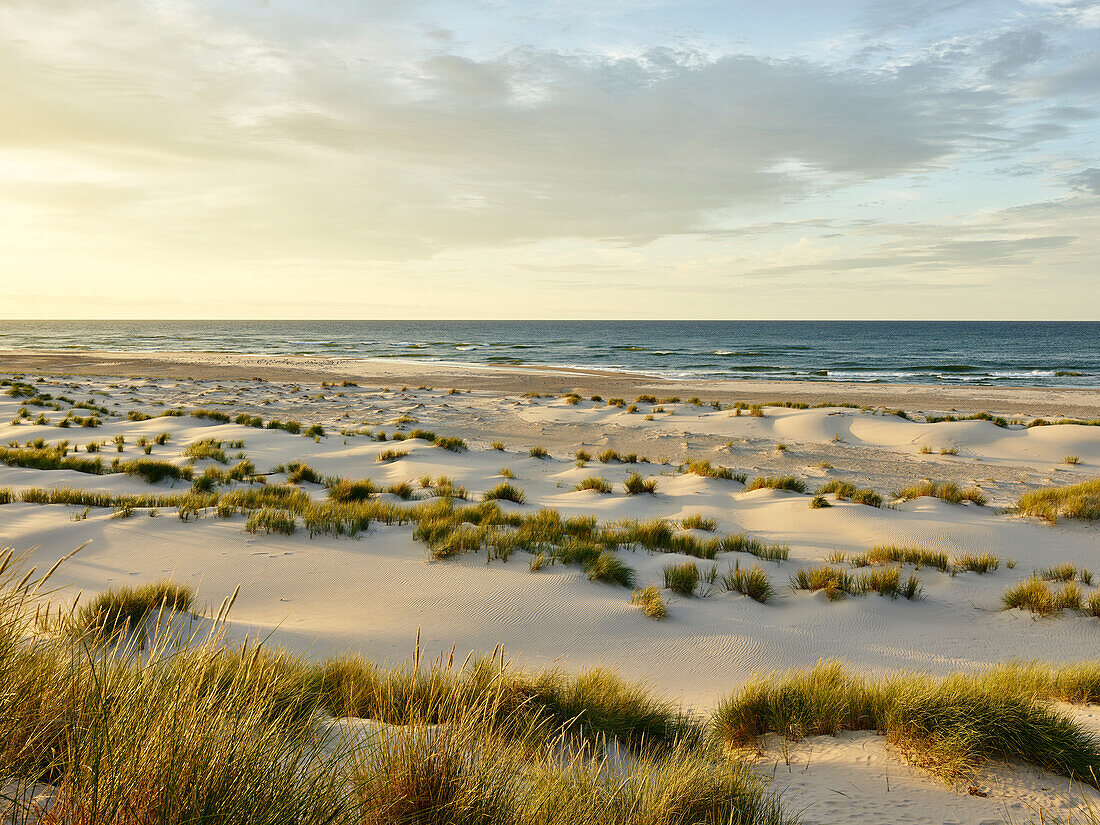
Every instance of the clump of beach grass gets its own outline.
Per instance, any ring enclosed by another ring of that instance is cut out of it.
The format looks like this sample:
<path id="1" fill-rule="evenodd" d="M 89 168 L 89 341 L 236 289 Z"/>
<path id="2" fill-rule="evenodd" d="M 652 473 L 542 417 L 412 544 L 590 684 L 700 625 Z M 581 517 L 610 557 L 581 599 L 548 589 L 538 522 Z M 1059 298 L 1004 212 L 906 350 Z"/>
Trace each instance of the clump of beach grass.
<path id="1" fill-rule="evenodd" d="M 361 502 L 370 500 L 377 492 L 375 484 L 369 479 L 350 480 L 346 479 L 340 479 L 328 487 L 328 496 L 333 501 L 339 503 Z"/>
<path id="2" fill-rule="evenodd" d="M 900 597 L 911 600 L 919 598 L 922 591 L 919 578 L 912 574 L 902 583 L 900 566 L 874 570 L 854 576 L 842 570 L 828 566 L 811 569 L 801 569 L 791 576 L 791 588 L 797 590 L 824 591 L 828 599 L 832 601 L 840 600 L 849 595 L 862 595 L 873 592 L 892 598 Z"/>
<path id="3" fill-rule="evenodd" d="M 792 476 L 781 476 L 777 477 L 765 476 L 754 478 L 748 485 L 746 491 L 752 491 L 760 489 L 772 489 L 800 493 L 806 493 L 806 485 L 802 480 Z"/>
<path id="4" fill-rule="evenodd" d="M 509 501 L 518 504 L 522 504 L 527 500 L 524 491 L 506 482 L 502 482 L 484 492 L 482 496 L 482 500 L 487 501 Z"/>
<path id="5" fill-rule="evenodd" d="M 1094 521 L 1100 520 L 1100 478 L 1075 484 L 1027 492 L 1020 497 L 1015 506 L 1015 511 L 1021 515 L 1036 516 L 1052 523 L 1061 518 Z"/>
<path id="6" fill-rule="evenodd" d="M 956 557 L 954 564 L 954 570 L 959 571 L 964 570 L 980 574 L 995 571 L 999 568 L 1000 563 L 1000 559 L 991 553 L 986 552 L 978 554 L 963 554 Z"/>
<path id="7" fill-rule="evenodd" d="M 670 564 L 663 567 L 664 587 L 686 596 L 693 596 L 700 578 L 698 567 L 694 561 L 675 564 Z"/>
<path id="8" fill-rule="evenodd" d="M 738 563 L 728 569 L 727 573 L 721 577 L 721 586 L 728 592 L 736 592 L 747 596 L 764 605 L 777 594 L 767 573 L 755 563 L 751 568 L 741 568 Z"/>
<path id="9" fill-rule="evenodd" d="M 291 535 L 295 532 L 297 525 L 296 517 L 287 511 L 274 508 L 265 507 L 251 512 L 247 519 L 245 528 L 248 533 L 258 533 Z"/>
<path id="10" fill-rule="evenodd" d="M 723 479 L 728 480 L 736 480 L 744 483 L 746 479 L 745 474 L 736 474 L 729 468 L 720 466 L 712 465 L 710 461 L 705 459 L 688 461 L 685 466 L 685 471 L 702 477 Z"/>
<path id="11" fill-rule="evenodd" d="M 113 588 L 103 592 L 81 607 L 75 618 L 75 628 L 82 633 L 87 633 L 96 638 L 111 638 L 138 626 L 149 615 L 162 611 L 166 613 L 173 611 L 182 612 L 190 610 L 194 601 L 194 590 L 188 585 L 167 581 L 159 581 L 140 586 Z"/>
<path id="12" fill-rule="evenodd" d="M 947 554 L 941 551 L 934 551 L 922 547 L 890 545 L 877 545 L 863 553 L 855 555 L 849 558 L 849 563 L 856 567 L 887 563 L 896 563 L 934 568 L 942 572 L 948 572 L 951 566 Z"/>
<path id="13" fill-rule="evenodd" d="M 529 449 L 528 454 L 530 457 L 538 459 L 544 459 L 549 456 L 549 452 L 542 446 L 534 446 Z"/>
<path id="14" fill-rule="evenodd" d="M 838 479 L 832 479 L 820 487 L 817 491 L 817 495 L 833 494 L 839 501 L 850 500 L 854 503 L 876 507 L 881 507 L 883 503 L 882 497 L 872 489 L 864 488 L 858 488 L 850 482 Z"/>
<path id="15" fill-rule="evenodd" d="M 820 495 L 814 495 L 811 500 L 810 505 L 811 509 L 822 509 L 832 506 L 824 496 Z"/>
<path id="16" fill-rule="evenodd" d="M 652 619 L 659 620 L 665 618 L 667 614 L 667 608 L 656 585 L 650 585 L 642 589 L 635 590 L 631 597 L 631 604 L 639 606 L 644 614 Z"/>
<path id="17" fill-rule="evenodd" d="M 574 488 L 577 491 L 584 491 L 589 490 L 604 494 L 609 494 L 613 492 L 613 485 L 605 479 L 599 476 L 590 476 L 581 480 Z"/>
<path id="18" fill-rule="evenodd" d="M 632 495 L 643 493 L 655 494 L 658 482 L 656 478 L 646 478 L 637 472 L 631 472 L 624 481 L 624 488 L 627 494 Z"/>
<path id="19" fill-rule="evenodd" d="M 392 462 L 406 457 L 410 454 L 408 450 L 387 449 L 379 453 L 377 457 L 377 462 Z"/>
<path id="20" fill-rule="evenodd" d="M 713 517 L 706 517 L 699 513 L 694 513 L 680 519 L 680 525 L 682 529 L 696 529 L 711 532 L 715 531 L 718 526 L 718 520 Z"/>
<path id="21" fill-rule="evenodd" d="M 767 733 L 777 733 L 792 739 L 850 731 L 867 730 L 885 733 L 888 742 L 901 751 L 910 761 L 949 782 L 972 778 L 985 759 L 1020 759 L 1037 766 L 1096 786 L 1095 766 L 1100 762 L 1100 741 L 1068 717 L 1042 703 L 1030 691 L 1016 687 L 997 669 L 983 674 L 951 676 L 939 679 L 917 674 L 901 674 L 875 679 L 851 675 L 838 662 L 823 662 L 811 669 L 759 677 L 719 704 L 712 719 L 716 738 L 732 747 L 746 747 Z"/>
<path id="22" fill-rule="evenodd" d="M 987 503 L 987 498 L 981 490 L 975 487 L 963 489 L 953 482 L 939 482 L 927 480 L 899 490 L 894 493 L 894 498 L 907 501 L 922 497 L 934 497 L 950 504 L 961 504 L 965 502 L 970 502 L 983 507 Z"/>

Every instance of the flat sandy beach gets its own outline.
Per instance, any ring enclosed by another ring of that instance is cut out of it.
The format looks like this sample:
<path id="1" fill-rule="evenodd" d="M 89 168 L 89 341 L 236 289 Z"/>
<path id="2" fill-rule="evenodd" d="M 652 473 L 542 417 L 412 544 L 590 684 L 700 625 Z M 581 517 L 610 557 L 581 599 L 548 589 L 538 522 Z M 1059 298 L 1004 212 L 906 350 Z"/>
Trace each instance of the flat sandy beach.
<path id="1" fill-rule="evenodd" d="M 1100 391 L 768 382 L 678 382 L 621 374 L 555 369 L 480 369 L 437 364 L 222 355 L 5 352 L 0 355 L 0 377 L 28 383 L 55 403 L 18 413 L 26 398 L 0 394 L 0 444 L 67 443 L 82 458 L 93 441 L 104 458 L 163 460 L 196 475 L 247 459 L 270 486 L 284 484 L 295 461 L 316 470 L 316 481 L 297 479 L 296 488 L 321 503 L 335 478 L 372 480 L 380 500 L 409 508 L 451 489 L 474 503 L 503 482 L 523 492 L 523 502 L 499 501 L 502 511 L 528 517 L 543 507 L 610 525 L 659 519 L 698 543 L 733 534 L 784 550 L 785 559 L 726 549 L 709 558 L 635 548 L 615 551 L 641 588 L 652 584 L 662 592 L 668 616 L 656 622 L 631 603 L 631 589 L 591 578 L 568 563 L 539 566 L 523 551 L 501 560 L 477 551 L 437 560 L 408 525 L 374 524 L 357 536 L 313 535 L 301 525 L 290 535 L 249 532 L 246 515 L 203 512 L 182 521 L 171 507 L 139 509 L 126 519 L 110 508 L 36 504 L 17 500 L 26 489 L 68 487 L 114 495 L 188 492 L 188 480 L 148 483 L 139 476 L 0 464 L 0 484 L 15 500 L 0 507 L 0 546 L 14 546 L 44 568 L 84 542 L 92 543 L 57 572 L 58 600 L 85 599 L 110 587 L 168 577 L 194 585 L 202 602 L 216 606 L 240 584 L 232 631 L 314 657 L 353 651 L 390 664 L 408 659 L 418 634 L 426 656 L 488 652 L 502 645 L 509 659 L 528 667 L 607 667 L 703 712 L 755 675 L 837 659 L 861 673 L 973 671 L 1009 660 L 1075 661 L 1096 657 L 1098 619 L 1069 609 L 1047 618 L 1002 607 L 1002 592 L 1039 570 L 1066 563 L 1100 574 L 1100 537 L 1094 524 L 1063 519 L 1053 524 L 1009 511 L 1022 493 L 1094 479 L 1100 462 L 1100 426 L 1027 426 L 1037 419 L 1100 418 Z M 876 734 L 860 733 L 763 746 L 758 762 L 810 822 L 1022 822 L 1037 806 L 1069 813 L 1082 801 L 1079 787 L 1022 765 L 990 765 L 985 774 L 986 797 L 969 795 L 911 767 Z M 869 593 L 837 599 L 791 586 L 796 572 L 826 566 L 857 571 L 849 560 L 878 547 L 924 548 L 945 555 L 948 566 L 901 564 L 903 576 L 919 579 L 920 597 L 912 600 Z M 765 604 L 721 587 L 720 575 L 753 564 L 765 571 L 777 593 Z M 665 588 L 665 567 L 695 561 L 704 578 L 692 596 Z M 823 493 L 826 506 L 812 506 L 814 491 L 839 480 L 879 494 L 881 507 Z M 896 494 L 929 479 L 974 493 L 962 502 Z M 324 437 L 235 423 L 239 415 L 322 425 Z M 56 426 L 65 415 L 88 415 L 80 401 L 102 408 L 98 427 Z M 418 428 L 466 442 L 455 451 L 406 434 Z M 220 443 L 225 457 L 196 458 L 187 448 L 201 441 Z M 624 484 L 633 472 L 656 483 L 652 493 L 627 494 Z M 960 561 L 980 553 L 995 556 L 995 568 L 979 574 Z M 689 460 L 729 469 L 726 477 L 691 472 Z M 795 479 L 800 491 L 752 483 L 768 477 Z M 160 414 L 175 408 L 221 412 L 230 418 Z M 1071 711 L 1092 726 L 1098 711 L 1088 706 Z M 608 492 L 577 487 L 594 476 L 606 482 Z M 1090 576 L 1080 580 L 1085 597 L 1096 591 Z M 226 490 L 259 485 L 236 479 Z"/>

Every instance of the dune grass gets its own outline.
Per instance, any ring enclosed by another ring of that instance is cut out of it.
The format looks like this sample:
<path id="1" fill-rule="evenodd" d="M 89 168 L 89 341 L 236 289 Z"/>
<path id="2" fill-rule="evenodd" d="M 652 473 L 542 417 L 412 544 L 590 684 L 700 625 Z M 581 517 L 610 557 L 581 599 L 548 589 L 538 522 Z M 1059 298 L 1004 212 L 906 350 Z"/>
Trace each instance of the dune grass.
<path id="1" fill-rule="evenodd" d="M 212 438 L 207 438 L 192 443 L 186 446 L 183 451 L 184 456 L 193 460 L 213 460 L 222 464 L 228 463 L 228 459 L 222 447 L 223 442 Z"/>
<path id="2" fill-rule="evenodd" d="M 194 601 L 194 591 L 190 586 L 169 581 L 159 581 L 141 586 L 116 588 L 105 591 L 81 607 L 75 618 L 75 628 L 94 637 L 110 638 L 140 624 L 149 614 L 174 611 L 181 612 L 190 610 Z"/>
<path id="3" fill-rule="evenodd" d="M 379 462 L 386 463 L 398 460 L 406 457 L 409 455 L 409 451 L 405 450 L 387 449 L 379 453 L 376 460 Z"/>
<path id="4" fill-rule="evenodd" d="M 655 494 L 658 482 L 656 478 L 646 478 L 637 472 L 631 472 L 623 482 L 625 491 L 628 495 L 634 495 L 644 493 Z"/>
<path id="5" fill-rule="evenodd" d="M 50 816 L 61 822 L 276 825 L 447 823 L 526 825 L 655 825 L 679 823 L 782 825 L 786 820 L 777 798 L 739 762 L 712 748 L 700 721 L 605 670 L 524 672 L 488 656 L 459 667 L 446 660 L 421 665 L 418 647 L 411 663 L 389 670 L 350 655 L 315 663 L 261 647 L 231 645 L 218 637 L 139 658 L 122 653 L 85 656 L 78 638 L 23 645 L 20 637 L 35 604 L 9 581 L 0 593 L 0 676 L 7 689 L 0 693 L 0 770 L 8 781 L 48 784 L 58 791 Z M 601 743 L 615 740 L 633 755 L 630 772 L 610 780 Z M 378 734 L 358 746 L 339 732 L 340 716 L 369 721 Z"/>
<path id="6" fill-rule="evenodd" d="M 605 479 L 599 476 L 590 476 L 581 480 L 574 488 L 575 491 L 580 491 L 591 490 L 603 494 L 609 494 L 613 492 L 613 485 Z"/>
<path id="7" fill-rule="evenodd" d="M 699 513 L 694 513 L 680 519 L 680 525 L 682 529 L 695 529 L 710 532 L 714 532 L 718 526 L 718 522 L 717 518 L 704 516 Z"/>
<path id="8" fill-rule="evenodd" d="M 1019 498 L 1015 506 L 1015 511 L 1019 514 L 1038 517 L 1053 523 L 1062 518 L 1090 521 L 1100 520 L 1100 478 L 1075 484 L 1033 491 L 1024 494 Z"/>
<path id="9" fill-rule="evenodd" d="M 801 480 L 792 476 L 771 477 L 767 476 L 754 478 L 748 485 L 746 490 L 751 491 L 761 489 L 772 489 L 800 493 L 806 493 L 806 484 Z"/>
<path id="10" fill-rule="evenodd" d="M 812 569 L 801 569 L 791 576 L 790 583 L 793 590 L 824 591 L 829 600 L 836 601 L 849 596 L 858 596 L 873 593 L 892 598 L 919 599 L 922 591 L 919 579 L 913 574 L 903 583 L 900 567 L 877 569 L 856 575 L 836 568 L 826 566 Z"/>
<path id="11" fill-rule="evenodd" d="M 716 478 L 728 480 L 734 480 L 744 483 L 746 479 L 745 474 L 735 473 L 729 468 L 720 466 L 712 465 L 710 461 L 704 459 L 688 461 L 684 467 L 685 471 L 702 477 L 711 478 Z"/>
<path id="12" fill-rule="evenodd" d="M 827 482 L 817 490 L 817 495 L 833 494 L 839 500 L 850 500 L 857 504 L 877 507 L 881 507 L 883 503 L 882 497 L 872 489 L 864 488 L 857 488 L 853 483 L 836 479 Z"/>
<path id="13" fill-rule="evenodd" d="M 758 602 L 765 604 L 777 594 L 766 571 L 755 564 L 750 568 L 742 568 L 737 564 L 727 571 L 721 578 L 721 586 L 728 592 L 735 592 L 748 596 Z"/>
<path id="14" fill-rule="evenodd" d="M 917 567 L 931 567 L 944 572 L 948 572 L 952 566 L 946 553 L 941 551 L 935 551 L 920 547 L 888 545 L 877 545 L 863 553 L 852 556 L 848 560 L 852 566 L 861 567 L 875 564 L 896 563 L 913 565 Z"/>
<path id="15" fill-rule="evenodd" d="M 338 503 L 346 503 L 367 501 L 377 493 L 377 486 L 369 479 L 350 480 L 344 479 L 339 479 L 328 488 L 328 495 L 331 500 Z"/>
<path id="16" fill-rule="evenodd" d="M 686 596 L 694 595 L 700 576 L 697 564 L 693 561 L 674 564 L 669 564 L 662 568 L 664 587 Z"/>
<path id="17" fill-rule="evenodd" d="M 914 674 L 899 674 L 874 680 L 851 675 L 838 662 L 823 662 L 811 669 L 757 678 L 719 704 L 713 718 L 714 736 L 731 747 L 745 747 L 766 733 L 777 733 L 793 739 L 858 730 L 880 731 L 912 762 L 949 782 L 970 778 L 986 759 L 1016 759 L 1096 786 L 1095 769 L 1100 763 L 1100 739 L 1063 715 L 1039 702 L 1034 691 L 1022 690 L 1008 667 L 1008 679 L 1000 669 L 977 675 L 958 675 L 940 679 Z"/>
<path id="18" fill-rule="evenodd" d="M 981 490 L 976 487 L 971 487 L 964 490 L 953 482 L 937 482 L 928 480 L 897 491 L 893 494 L 895 499 L 907 501 L 926 496 L 938 498 L 950 504 L 961 504 L 965 502 L 970 502 L 983 507 L 987 502 L 987 498 Z"/>
<path id="19" fill-rule="evenodd" d="M 549 456 L 549 452 L 542 446 L 533 446 L 528 451 L 528 455 L 533 458 L 540 459 L 544 459 Z"/>
<path id="20" fill-rule="evenodd" d="M 1077 580 L 1086 585 L 1091 585 L 1093 576 L 1090 570 L 1076 567 L 1073 563 L 1067 562 L 1038 571 L 1038 576 L 1046 581 L 1069 582 Z"/>
<path id="21" fill-rule="evenodd" d="M 642 589 L 635 590 L 631 597 L 631 604 L 639 606 L 644 614 L 652 619 L 659 620 L 667 617 L 667 608 L 656 585 L 650 585 Z"/>
<path id="22" fill-rule="evenodd" d="M 526 500 L 526 495 L 524 491 L 506 482 L 502 482 L 484 492 L 482 496 L 482 501 L 509 501 L 518 504 L 523 504 Z"/>
<path id="23" fill-rule="evenodd" d="M 1047 581 L 1036 574 L 1007 588 L 1002 596 L 1002 603 L 1005 609 L 1024 609 L 1040 616 L 1048 616 L 1064 610 L 1087 612 L 1086 606 L 1091 607 L 1091 602 L 1083 602 L 1080 586 L 1075 581 L 1064 581 L 1058 589 L 1054 590 Z"/>
<path id="24" fill-rule="evenodd" d="M 296 531 L 297 521 L 294 515 L 286 511 L 272 508 L 262 508 L 251 512 L 247 519 L 245 528 L 248 533 L 258 533 L 291 535 Z"/>

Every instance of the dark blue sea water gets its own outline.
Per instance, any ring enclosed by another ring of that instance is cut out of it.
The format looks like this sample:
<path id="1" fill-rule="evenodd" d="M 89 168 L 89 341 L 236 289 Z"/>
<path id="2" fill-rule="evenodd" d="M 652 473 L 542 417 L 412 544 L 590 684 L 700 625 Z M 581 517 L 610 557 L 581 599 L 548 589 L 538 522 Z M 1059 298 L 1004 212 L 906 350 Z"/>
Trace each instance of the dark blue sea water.
<path id="1" fill-rule="evenodd" d="M 563 321 L 0 321 L 0 349 L 147 351 L 185 351 L 307 355 L 340 358 L 380 358 L 499 365 L 562 365 L 631 371 L 660 376 L 914 383 L 1100 387 L 1100 322 L 1057 322 Z"/>

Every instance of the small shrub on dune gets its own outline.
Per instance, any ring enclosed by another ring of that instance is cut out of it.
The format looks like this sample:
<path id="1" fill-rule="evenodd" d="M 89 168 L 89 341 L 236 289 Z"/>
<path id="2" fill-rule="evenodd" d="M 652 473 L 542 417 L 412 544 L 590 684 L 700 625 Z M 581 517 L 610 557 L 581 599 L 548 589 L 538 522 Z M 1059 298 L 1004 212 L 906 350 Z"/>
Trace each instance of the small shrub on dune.
<path id="1" fill-rule="evenodd" d="M 635 590 L 631 597 L 631 604 L 639 606 L 644 614 L 652 619 L 659 620 L 665 618 L 667 614 L 667 608 L 656 585 L 650 585 L 640 590 Z"/>
<path id="2" fill-rule="evenodd" d="M 792 476 L 783 476 L 781 477 L 757 477 L 747 486 L 746 490 L 751 491 L 761 489 L 773 489 L 798 493 L 806 493 L 806 486 L 803 481 Z"/>
<path id="3" fill-rule="evenodd" d="M 503 442 L 499 441 L 493 441 L 490 446 L 491 450 L 501 451 L 505 451 L 505 446 Z"/>
<path id="4" fill-rule="evenodd" d="M 620 461 L 620 455 L 614 450 L 609 448 L 600 452 L 597 459 L 602 463 L 606 464 Z"/>
<path id="5" fill-rule="evenodd" d="M 482 496 L 482 501 L 509 501 L 518 504 L 523 504 L 526 500 L 526 495 L 523 491 L 506 482 L 503 482 L 484 492 Z"/>
<path id="6" fill-rule="evenodd" d="M 1068 455 L 1064 457 L 1063 462 L 1068 465 L 1076 465 L 1080 463 L 1080 457 L 1076 455 Z"/>
<path id="7" fill-rule="evenodd" d="M 762 604 L 766 603 L 775 596 L 776 592 L 766 572 L 754 563 L 752 567 L 747 569 L 741 568 L 739 564 L 731 568 L 721 579 L 722 587 L 728 592 L 736 592 L 747 596 Z"/>
<path id="8" fill-rule="evenodd" d="M 1100 520 L 1100 478 L 1086 482 L 1047 489 L 1031 491 L 1022 495 L 1016 504 L 1015 511 L 1023 515 L 1036 516 L 1052 523 L 1061 518 L 1094 521 Z"/>
<path id="9" fill-rule="evenodd" d="M 549 455 L 548 451 L 543 447 L 539 446 L 534 446 L 529 449 L 528 454 L 531 458 L 542 459 L 547 458 Z"/>
<path id="10" fill-rule="evenodd" d="M 820 509 L 827 508 L 831 506 L 827 499 L 821 495 L 815 495 L 811 500 L 810 505 L 811 509 Z"/>
<path id="11" fill-rule="evenodd" d="M 624 482 L 624 488 L 627 494 L 632 495 L 643 493 L 647 493 L 651 494 L 655 493 L 657 485 L 657 478 L 652 478 L 646 479 L 640 473 L 632 472 L 627 477 Z"/>
<path id="12" fill-rule="evenodd" d="M 582 491 L 591 490 L 603 494 L 609 494 L 613 492 L 613 488 L 610 482 L 598 476 L 589 476 L 578 483 L 574 489 L 577 491 Z"/>
<path id="13" fill-rule="evenodd" d="M 79 610 L 76 616 L 76 629 L 99 637 L 110 638 L 140 624 L 146 617 L 159 611 L 188 611 L 194 602 L 194 592 L 190 586 L 167 581 L 159 581 L 142 586 L 114 588 L 100 594 Z"/>
<path id="14" fill-rule="evenodd" d="M 663 569 L 664 587 L 687 596 L 692 596 L 698 584 L 700 576 L 696 563 L 692 561 L 683 563 L 666 565 Z"/>
<path id="15" fill-rule="evenodd" d="M 574 456 L 578 466 L 582 466 L 592 459 L 592 455 L 585 449 L 582 448 L 575 451 Z"/>

